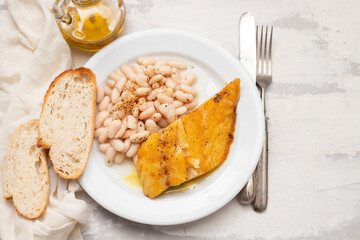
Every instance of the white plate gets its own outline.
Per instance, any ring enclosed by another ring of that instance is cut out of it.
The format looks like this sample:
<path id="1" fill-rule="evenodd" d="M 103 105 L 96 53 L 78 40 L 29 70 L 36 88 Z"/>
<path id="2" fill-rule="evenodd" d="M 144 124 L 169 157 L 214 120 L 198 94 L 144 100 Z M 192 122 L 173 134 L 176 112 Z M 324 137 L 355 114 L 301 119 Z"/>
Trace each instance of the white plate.
<path id="1" fill-rule="evenodd" d="M 160 225 L 170 225 L 184 223 L 199 219 L 216 211 L 234 198 L 244 185 L 255 168 L 261 151 L 264 132 L 264 117 L 258 93 L 248 73 L 238 60 L 222 47 L 203 37 L 190 33 L 174 30 L 149 30 L 127 35 L 115 41 L 97 53 L 84 66 L 93 70 L 96 75 L 98 85 L 104 85 L 110 73 L 123 64 L 136 62 L 136 57 L 146 55 L 184 58 L 195 68 L 189 67 L 190 71 L 194 71 L 200 76 L 195 86 L 199 91 L 201 102 L 210 97 L 225 86 L 225 82 L 229 82 L 238 77 L 241 79 L 241 92 L 237 112 L 236 128 L 233 142 L 227 160 L 214 172 L 202 181 L 194 188 L 178 193 L 164 194 L 152 200 L 144 196 L 141 189 L 133 187 L 122 179 L 134 169 L 133 163 L 129 162 L 120 165 L 109 167 L 105 164 L 104 155 L 98 148 L 98 142 L 94 140 L 86 169 L 78 181 L 89 195 L 102 206 L 115 214 L 133 221 L 147 224 Z"/>

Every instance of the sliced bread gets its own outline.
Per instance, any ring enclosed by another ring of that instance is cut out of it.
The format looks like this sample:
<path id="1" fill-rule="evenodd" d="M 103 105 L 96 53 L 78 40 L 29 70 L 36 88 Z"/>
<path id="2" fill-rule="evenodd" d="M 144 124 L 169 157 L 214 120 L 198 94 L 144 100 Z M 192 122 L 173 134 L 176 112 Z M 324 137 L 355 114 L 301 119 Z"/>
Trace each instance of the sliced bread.
<path id="1" fill-rule="evenodd" d="M 45 96 L 40 119 L 38 145 L 50 150 L 49 155 L 54 167 L 54 171 L 62 177 L 66 179 L 76 179 L 81 175 L 85 168 L 89 155 L 92 143 L 94 131 L 95 108 L 96 88 L 96 79 L 94 74 L 90 69 L 84 68 L 79 68 L 75 70 L 70 69 L 60 74 L 51 84 Z"/>
<path id="2" fill-rule="evenodd" d="M 46 150 L 37 146 L 39 120 L 33 120 L 21 126 L 13 133 L 8 147 L 8 151 L 4 158 L 4 162 L 2 170 L 2 174 L 3 194 L 5 199 L 12 199 L 17 212 L 30 219 L 33 219 L 40 216 L 45 210 L 48 198 L 49 190 L 49 179 L 48 170 L 46 162 Z"/>

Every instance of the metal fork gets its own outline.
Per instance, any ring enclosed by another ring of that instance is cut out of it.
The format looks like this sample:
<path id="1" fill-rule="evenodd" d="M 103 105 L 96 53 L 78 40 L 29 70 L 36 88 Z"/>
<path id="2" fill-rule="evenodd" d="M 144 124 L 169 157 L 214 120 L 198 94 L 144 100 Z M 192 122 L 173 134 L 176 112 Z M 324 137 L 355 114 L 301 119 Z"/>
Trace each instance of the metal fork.
<path id="1" fill-rule="evenodd" d="M 261 90 L 261 94 L 262 104 L 264 110 L 265 120 L 265 132 L 263 148 L 261 157 L 257 166 L 255 180 L 255 198 L 253 202 L 253 207 L 255 211 L 262 212 L 266 210 L 268 197 L 268 129 L 267 125 L 268 119 L 266 116 L 265 91 L 272 81 L 272 43 L 273 27 L 271 27 L 269 34 L 269 28 L 267 25 L 265 31 L 265 36 L 263 39 L 264 31 L 264 26 L 261 26 L 260 37 L 260 43 L 258 39 L 259 26 L 258 25 L 256 30 L 257 52 L 257 62 L 256 83 L 260 86 Z"/>

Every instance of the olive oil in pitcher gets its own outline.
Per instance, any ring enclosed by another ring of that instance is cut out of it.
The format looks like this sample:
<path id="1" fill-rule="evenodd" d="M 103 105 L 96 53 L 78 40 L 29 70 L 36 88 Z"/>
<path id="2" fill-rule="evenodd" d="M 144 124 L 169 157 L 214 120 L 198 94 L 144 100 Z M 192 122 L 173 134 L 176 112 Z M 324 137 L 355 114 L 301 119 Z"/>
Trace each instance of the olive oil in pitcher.
<path id="1" fill-rule="evenodd" d="M 116 37 L 123 29 L 125 17 L 125 7 L 122 0 L 56 0 L 52 10 L 61 31 L 64 37 L 70 44 L 87 51 L 97 51 L 115 39 Z"/>

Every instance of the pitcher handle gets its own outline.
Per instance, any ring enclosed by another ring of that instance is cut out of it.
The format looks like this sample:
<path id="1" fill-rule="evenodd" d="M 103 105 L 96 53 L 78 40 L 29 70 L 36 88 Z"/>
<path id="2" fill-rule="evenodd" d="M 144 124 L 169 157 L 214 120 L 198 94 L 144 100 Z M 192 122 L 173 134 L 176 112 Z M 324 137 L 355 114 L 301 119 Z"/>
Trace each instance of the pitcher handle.
<path id="1" fill-rule="evenodd" d="M 67 12 L 64 11 L 65 6 L 67 6 L 70 1 L 71 0 L 56 0 L 52 8 L 52 12 L 55 18 L 62 21 L 63 22 L 67 24 L 71 24 L 72 20 L 72 19 L 71 15 Z"/>

